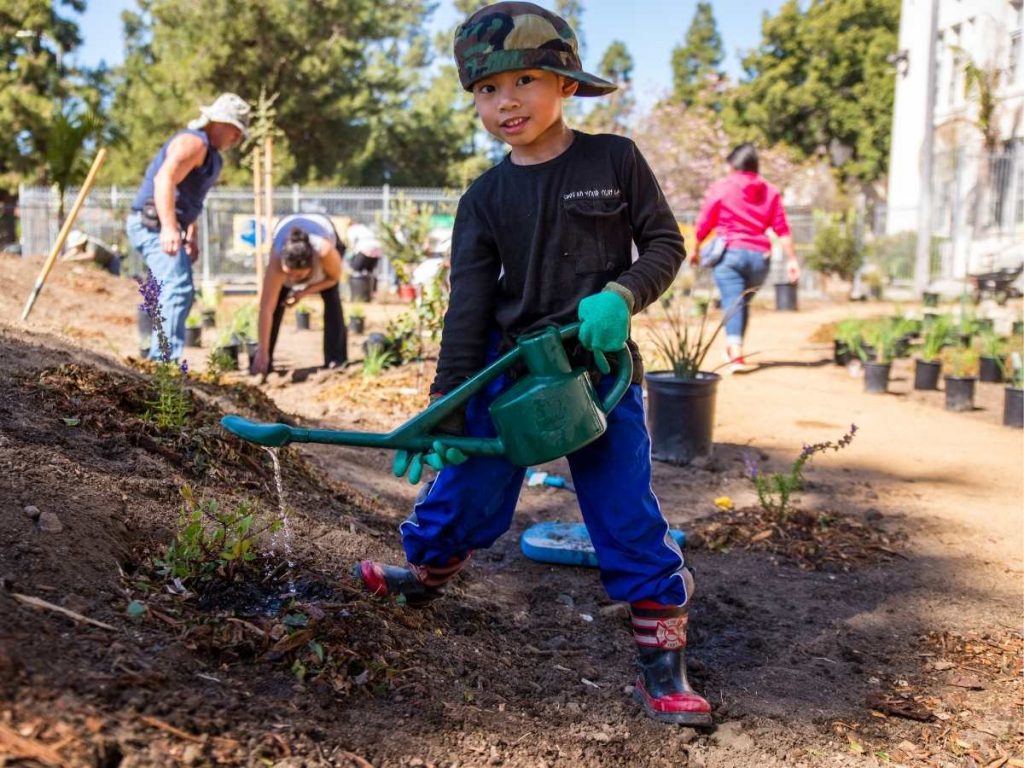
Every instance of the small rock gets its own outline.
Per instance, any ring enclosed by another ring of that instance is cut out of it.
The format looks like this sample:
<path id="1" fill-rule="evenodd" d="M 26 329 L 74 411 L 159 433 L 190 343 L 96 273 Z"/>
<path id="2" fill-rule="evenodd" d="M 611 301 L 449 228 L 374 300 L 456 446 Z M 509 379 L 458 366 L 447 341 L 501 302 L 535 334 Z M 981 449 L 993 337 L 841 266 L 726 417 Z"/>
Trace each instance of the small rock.
<path id="1" fill-rule="evenodd" d="M 24 510 L 25 515 L 34 521 L 39 519 L 40 515 L 40 511 L 37 507 L 32 505 L 24 506 L 23 512 Z"/>
<path id="2" fill-rule="evenodd" d="M 184 750 L 180 759 L 186 765 L 197 765 L 202 759 L 202 749 L 199 745 L 193 744 L 189 744 Z"/>
<path id="3" fill-rule="evenodd" d="M 865 513 L 865 519 L 869 521 L 877 521 L 883 518 L 883 514 L 876 508 L 872 507 L 867 509 Z"/>
<path id="4" fill-rule="evenodd" d="M 47 511 L 39 514 L 37 522 L 37 526 L 40 531 L 51 533 L 57 533 L 63 531 L 63 526 L 58 516 L 52 512 Z"/>
<path id="5" fill-rule="evenodd" d="M 600 608 L 598 612 L 601 616 L 611 618 L 627 618 L 629 615 L 629 604 L 617 602 Z"/>

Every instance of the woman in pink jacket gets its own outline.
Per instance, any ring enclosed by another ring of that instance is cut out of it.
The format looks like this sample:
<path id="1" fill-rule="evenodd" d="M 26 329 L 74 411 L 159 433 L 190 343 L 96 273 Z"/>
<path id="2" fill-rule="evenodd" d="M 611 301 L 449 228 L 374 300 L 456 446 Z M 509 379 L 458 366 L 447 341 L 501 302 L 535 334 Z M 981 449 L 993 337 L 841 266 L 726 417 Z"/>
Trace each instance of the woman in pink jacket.
<path id="1" fill-rule="evenodd" d="M 771 245 L 766 233 L 770 227 L 779 238 L 786 257 L 786 270 L 789 281 L 795 283 L 799 278 L 800 270 L 779 190 L 760 176 L 757 152 L 752 144 L 744 143 L 733 149 L 726 160 L 734 171 L 708 188 L 697 222 L 696 239 L 701 243 L 713 229 L 725 242 L 724 254 L 712 270 L 721 295 L 723 310 L 726 314 L 726 355 L 734 370 L 745 365 L 743 354 L 743 340 L 748 322 L 750 302 L 754 292 L 765 281 L 770 269 Z"/>

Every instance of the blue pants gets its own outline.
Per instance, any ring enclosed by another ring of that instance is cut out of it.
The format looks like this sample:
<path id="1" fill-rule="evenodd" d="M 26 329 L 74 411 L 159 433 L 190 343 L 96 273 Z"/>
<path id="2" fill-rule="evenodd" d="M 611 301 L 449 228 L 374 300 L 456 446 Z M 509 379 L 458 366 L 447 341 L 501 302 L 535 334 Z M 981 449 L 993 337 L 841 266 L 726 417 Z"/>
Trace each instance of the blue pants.
<path id="1" fill-rule="evenodd" d="M 191 261 L 182 246 L 177 256 L 168 255 L 161 249 L 159 234 L 143 227 L 139 213 L 133 213 L 128 217 L 126 229 L 130 244 L 140 253 L 147 267 L 162 285 L 159 304 L 162 326 L 170 346 L 171 359 L 179 360 L 183 355 L 185 336 L 185 323 L 193 302 L 194 292 Z M 149 356 L 152 359 L 159 359 L 161 354 L 157 335 L 154 329 Z"/>
<path id="2" fill-rule="evenodd" d="M 759 288 L 764 282 L 769 272 L 770 263 L 763 252 L 729 247 L 721 261 L 714 268 L 714 278 L 722 298 L 722 309 L 726 317 L 725 329 L 728 343 L 737 345 L 741 344 L 748 324 L 750 303 L 754 292 L 744 295 L 744 291 Z"/>
<path id="3" fill-rule="evenodd" d="M 688 597 L 682 576 L 683 556 L 671 536 L 651 486 L 650 441 L 645 422 L 641 386 L 632 385 L 608 418 L 608 429 L 599 439 L 567 457 L 581 512 L 596 550 L 601 578 L 609 598 L 631 602 L 652 600 L 662 604 L 682 605 Z M 502 458 L 472 457 L 462 464 L 445 467 L 421 494 L 410 517 L 399 526 L 408 562 L 419 565 L 446 566 L 453 557 L 465 558 L 470 550 L 489 547 L 509 529 L 526 471 Z M 489 388 L 469 401 L 466 416 L 466 435 L 492 438 L 496 434 L 487 410 L 494 398 L 510 384 L 501 376 Z M 612 377 L 606 377 L 597 390 L 602 397 L 611 386 Z"/>

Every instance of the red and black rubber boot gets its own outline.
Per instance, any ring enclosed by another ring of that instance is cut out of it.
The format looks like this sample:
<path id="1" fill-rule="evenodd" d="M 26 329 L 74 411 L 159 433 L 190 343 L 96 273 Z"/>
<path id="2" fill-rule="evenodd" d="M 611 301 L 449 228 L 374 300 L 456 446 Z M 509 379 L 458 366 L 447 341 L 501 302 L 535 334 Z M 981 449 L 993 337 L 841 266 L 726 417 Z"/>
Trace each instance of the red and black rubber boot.
<path id="1" fill-rule="evenodd" d="M 696 727 L 710 727 L 712 723 L 711 708 L 709 702 L 693 690 L 687 679 L 685 655 L 688 606 L 665 606 L 649 600 L 631 604 L 631 615 L 634 638 L 637 645 L 639 675 L 634 688 L 634 697 L 641 705 L 647 715 L 658 721 Z"/>
<path id="2" fill-rule="evenodd" d="M 361 579 L 366 588 L 376 596 L 403 598 L 409 606 L 422 606 L 443 595 L 445 586 L 465 565 L 469 559 L 469 554 L 464 558 L 453 557 L 446 566 L 423 566 L 410 564 L 406 567 L 392 566 L 369 560 L 361 561 L 354 569 L 354 575 Z"/>

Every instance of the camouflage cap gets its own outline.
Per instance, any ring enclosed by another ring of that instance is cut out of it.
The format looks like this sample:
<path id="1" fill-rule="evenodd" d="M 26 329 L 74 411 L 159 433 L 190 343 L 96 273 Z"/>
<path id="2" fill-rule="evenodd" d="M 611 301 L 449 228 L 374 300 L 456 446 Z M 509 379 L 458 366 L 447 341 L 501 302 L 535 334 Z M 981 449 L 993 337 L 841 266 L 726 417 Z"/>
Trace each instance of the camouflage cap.
<path id="1" fill-rule="evenodd" d="M 576 96 L 601 96 L 616 90 L 616 85 L 582 70 L 577 39 L 571 27 L 564 19 L 530 2 L 498 2 L 480 9 L 456 29 L 454 44 L 454 53 L 462 86 L 469 92 L 473 84 L 484 77 L 505 71 L 534 68 L 550 71 L 579 82 Z"/>

